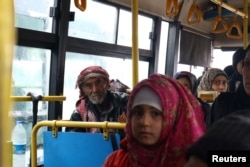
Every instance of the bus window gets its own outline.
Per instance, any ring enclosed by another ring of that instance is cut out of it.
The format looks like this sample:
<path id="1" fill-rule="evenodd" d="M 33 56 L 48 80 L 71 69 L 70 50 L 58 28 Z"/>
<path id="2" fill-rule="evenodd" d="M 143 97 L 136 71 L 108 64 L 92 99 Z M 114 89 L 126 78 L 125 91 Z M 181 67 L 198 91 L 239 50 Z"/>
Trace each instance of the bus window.
<path id="1" fill-rule="evenodd" d="M 132 13 L 124 10 L 120 10 L 120 14 L 118 30 L 118 40 L 117 44 L 120 45 L 122 45 L 132 47 Z M 138 17 L 138 38 L 139 48 L 142 49 L 150 50 L 151 44 L 150 34 L 152 31 L 153 26 L 153 22 L 152 18 L 147 17 L 140 15 Z"/>
<path id="2" fill-rule="evenodd" d="M 87 9 L 83 12 L 76 8 L 73 1 L 71 1 L 71 11 L 75 11 L 75 20 L 70 22 L 69 23 L 69 36 L 86 39 L 102 42 L 121 45 L 126 46 L 132 47 L 132 20 L 131 11 L 127 11 L 111 6 L 96 2 L 92 0 L 89 0 L 87 4 Z M 152 32 L 153 24 L 153 19 L 145 16 L 139 15 L 138 20 L 138 26 L 139 48 L 144 49 L 150 50 L 151 44 L 150 33 Z M 118 9 L 120 11 L 118 14 Z"/>
<path id="3" fill-rule="evenodd" d="M 13 58 L 12 73 L 12 89 L 11 96 L 26 96 L 30 92 L 36 95 L 43 95 L 47 96 L 48 94 L 49 77 L 50 65 L 50 55 L 52 53 L 48 50 L 28 47 L 23 47 L 17 46 L 15 49 L 15 54 Z M 26 101 L 24 102 L 14 102 L 11 110 L 11 114 L 13 118 L 13 121 L 18 120 L 22 120 L 27 131 L 27 146 L 29 149 L 30 143 L 30 136 L 32 127 L 33 117 L 33 113 L 32 111 L 33 107 L 31 101 Z M 38 106 L 38 121 L 45 120 L 47 119 L 48 103 L 46 102 L 40 102 Z M 43 145 L 42 139 L 42 135 L 39 131 L 38 140 L 38 145 Z"/>
<path id="4" fill-rule="evenodd" d="M 226 66 L 231 65 L 232 65 L 232 58 L 235 51 L 223 51 L 220 49 L 214 49 L 212 61 L 211 59 L 211 67 L 219 68 L 223 70 Z"/>
<path id="5" fill-rule="evenodd" d="M 54 0 L 41 0 L 37 1 L 33 0 L 25 0 L 27 1 L 19 0 L 15 0 L 15 26 L 21 28 L 29 29 L 34 30 L 48 32 L 52 32 L 52 19 L 49 15 L 50 7 L 52 7 L 54 3 Z"/>
<path id="6" fill-rule="evenodd" d="M 166 58 L 166 53 L 167 43 L 168 33 L 169 23 L 164 21 L 162 21 L 160 40 L 159 53 L 158 67 L 157 72 L 160 73 L 165 74 Z"/>
<path id="7" fill-rule="evenodd" d="M 67 98 L 65 102 L 63 102 L 63 119 L 69 119 L 71 114 L 75 108 L 75 104 L 78 99 L 79 96 L 79 92 L 78 87 L 76 90 L 76 83 L 77 77 L 82 70 L 87 67 L 93 65 L 98 65 L 103 67 L 109 73 L 110 79 L 118 79 L 125 84 L 131 88 L 132 88 L 132 61 L 129 59 L 125 59 L 108 57 L 92 55 L 67 52 L 66 58 L 64 84 L 64 94 Z M 143 61 L 139 61 L 139 80 L 141 80 L 147 78 L 148 74 L 148 70 L 149 66 L 148 62 Z"/>
<path id="8" fill-rule="evenodd" d="M 204 70 L 204 67 L 199 66 L 195 66 L 183 64 L 179 64 L 178 62 L 177 68 L 177 72 L 182 71 L 188 71 L 195 75 L 197 78 L 201 76 Z"/>
<path id="9" fill-rule="evenodd" d="M 85 11 L 83 12 L 76 8 L 73 0 L 71 0 L 71 11 L 75 12 L 75 20 L 70 22 L 69 23 L 69 30 L 68 35 L 74 37 L 92 40 L 102 42 L 111 43 L 115 43 L 116 29 L 117 13 L 117 9 L 114 7 L 101 3 L 95 2 L 92 0 L 88 0 L 87 3 L 87 7 Z"/>

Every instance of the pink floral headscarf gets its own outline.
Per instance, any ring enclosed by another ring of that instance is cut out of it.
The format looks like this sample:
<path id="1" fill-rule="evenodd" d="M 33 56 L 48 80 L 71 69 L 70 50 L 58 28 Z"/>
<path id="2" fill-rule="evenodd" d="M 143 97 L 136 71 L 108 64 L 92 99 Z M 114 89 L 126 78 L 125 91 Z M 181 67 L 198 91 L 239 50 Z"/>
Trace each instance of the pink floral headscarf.
<path id="1" fill-rule="evenodd" d="M 129 99 L 128 108 L 128 117 L 125 129 L 126 131 L 126 137 L 121 143 L 121 147 L 128 150 L 129 156 L 129 163 L 133 167 L 147 167 L 174 167 L 183 166 L 185 162 L 185 153 L 188 147 L 204 134 L 205 129 L 205 125 L 203 117 L 203 113 L 200 104 L 194 96 L 175 80 L 170 77 L 164 75 L 158 74 L 152 74 L 149 78 L 142 81 L 135 86 L 132 91 Z M 159 139 L 157 143 L 153 146 L 146 148 L 138 143 L 134 138 L 132 134 L 131 125 L 131 113 L 130 113 L 134 98 L 139 89 L 146 86 L 149 87 L 158 94 L 161 100 L 162 107 L 163 111 L 163 126 L 161 134 Z"/>

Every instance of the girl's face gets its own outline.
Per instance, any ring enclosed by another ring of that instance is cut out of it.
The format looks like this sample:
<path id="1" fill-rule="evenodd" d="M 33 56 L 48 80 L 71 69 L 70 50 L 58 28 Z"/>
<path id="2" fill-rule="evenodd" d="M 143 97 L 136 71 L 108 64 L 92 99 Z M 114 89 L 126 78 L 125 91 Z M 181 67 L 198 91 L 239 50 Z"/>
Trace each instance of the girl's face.
<path id="1" fill-rule="evenodd" d="M 212 89 L 215 91 L 217 91 L 221 93 L 222 92 L 226 92 L 228 89 L 228 83 L 227 79 L 224 75 L 220 75 L 216 77 L 215 77 L 214 81 L 212 83 Z"/>
<path id="2" fill-rule="evenodd" d="M 151 106 L 147 105 L 139 105 L 135 107 L 134 107 L 131 112 L 131 121 L 132 133 L 135 139 L 142 145 L 150 146 L 156 144 L 156 143 L 160 137 L 162 129 L 162 125 L 163 113 L 157 109 Z"/>

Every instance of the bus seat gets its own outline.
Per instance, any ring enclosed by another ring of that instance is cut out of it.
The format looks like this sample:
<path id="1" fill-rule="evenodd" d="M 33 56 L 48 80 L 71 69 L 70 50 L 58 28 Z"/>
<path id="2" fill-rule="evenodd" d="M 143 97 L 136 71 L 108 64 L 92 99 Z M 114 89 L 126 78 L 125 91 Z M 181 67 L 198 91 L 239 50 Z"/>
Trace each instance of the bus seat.
<path id="1" fill-rule="evenodd" d="M 117 149 L 119 149 L 119 144 L 120 138 L 118 134 L 113 135 L 115 140 L 112 144 L 110 135 L 108 140 L 104 140 L 103 133 L 88 133 L 66 132 L 58 132 L 56 137 L 52 137 L 52 132 L 46 131 L 43 136 L 44 138 L 44 166 L 47 167 L 56 167 L 54 166 L 67 167 L 81 166 L 92 167 L 100 167 L 103 163 L 108 154 L 112 153 L 114 149 L 113 143 L 117 144 Z"/>

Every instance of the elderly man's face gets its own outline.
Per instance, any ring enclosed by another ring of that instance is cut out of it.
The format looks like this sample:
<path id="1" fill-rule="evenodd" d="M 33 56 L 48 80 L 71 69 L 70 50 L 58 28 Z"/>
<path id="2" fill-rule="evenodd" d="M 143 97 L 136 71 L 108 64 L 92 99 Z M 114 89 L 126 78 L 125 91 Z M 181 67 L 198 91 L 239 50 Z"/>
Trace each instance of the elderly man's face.
<path id="1" fill-rule="evenodd" d="M 245 57 L 244 62 L 243 68 L 242 71 L 243 79 L 243 83 L 245 90 L 248 95 L 250 95 L 250 51 L 248 51 Z"/>
<path id="2" fill-rule="evenodd" d="M 103 77 L 94 77 L 90 78 L 83 83 L 81 88 L 85 96 L 87 96 L 92 103 L 95 104 L 100 104 L 104 101 L 106 94 L 107 88 L 107 84 L 108 86 L 106 79 L 105 81 Z"/>

